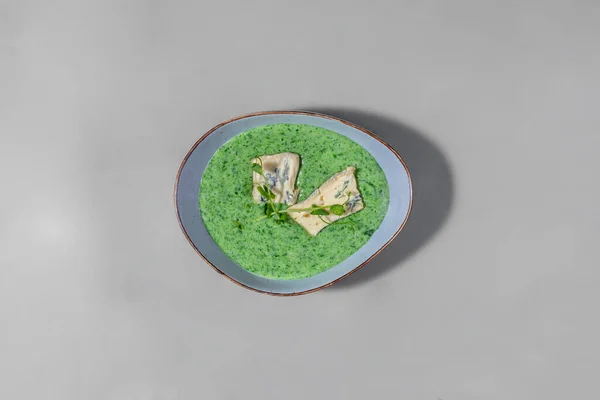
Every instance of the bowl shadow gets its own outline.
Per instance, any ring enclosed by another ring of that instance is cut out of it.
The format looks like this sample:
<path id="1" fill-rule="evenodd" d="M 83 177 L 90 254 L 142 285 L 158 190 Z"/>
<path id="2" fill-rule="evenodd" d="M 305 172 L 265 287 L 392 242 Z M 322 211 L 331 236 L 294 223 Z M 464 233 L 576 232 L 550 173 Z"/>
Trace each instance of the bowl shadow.
<path id="1" fill-rule="evenodd" d="M 349 121 L 367 129 L 384 140 L 400 153 L 407 165 L 413 182 L 413 204 L 411 214 L 404 228 L 392 243 L 368 264 L 355 273 L 332 286 L 331 289 L 343 289 L 372 280 L 389 272 L 394 268 L 399 266 L 413 254 L 431 240 L 444 224 L 451 212 L 454 193 L 453 175 L 447 158 L 436 145 L 416 130 L 392 118 L 365 111 L 337 108 L 310 108 L 306 110 L 329 115 Z"/>

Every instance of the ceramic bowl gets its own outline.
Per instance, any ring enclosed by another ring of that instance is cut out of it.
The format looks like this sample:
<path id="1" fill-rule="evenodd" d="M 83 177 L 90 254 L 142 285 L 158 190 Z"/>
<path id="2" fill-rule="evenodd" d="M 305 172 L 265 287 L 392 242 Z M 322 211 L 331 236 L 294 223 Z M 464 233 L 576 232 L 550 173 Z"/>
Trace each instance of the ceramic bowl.
<path id="1" fill-rule="evenodd" d="M 296 295 L 310 293 L 336 283 L 364 266 L 388 245 L 399 233 L 407 221 L 412 205 L 412 184 L 408 170 L 403 160 L 395 150 L 381 139 L 365 129 L 346 121 L 326 115 L 308 112 L 290 111 L 272 111 L 255 113 L 238 117 L 217 125 L 201 137 L 188 152 L 181 165 L 175 182 L 175 203 L 177 216 L 182 230 L 189 242 L 199 255 L 215 270 L 241 286 L 259 292 L 275 295 Z M 240 133 L 259 126 L 282 123 L 313 125 L 333 131 L 345 136 L 359 144 L 374 156 L 385 173 L 390 191 L 390 201 L 386 215 L 381 225 L 364 246 L 344 261 L 328 270 L 311 277 L 297 280 L 278 280 L 261 277 L 244 270 L 223 253 L 208 233 L 201 217 L 198 202 L 199 188 L 203 173 L 210 159 L 223 144 Z"/>

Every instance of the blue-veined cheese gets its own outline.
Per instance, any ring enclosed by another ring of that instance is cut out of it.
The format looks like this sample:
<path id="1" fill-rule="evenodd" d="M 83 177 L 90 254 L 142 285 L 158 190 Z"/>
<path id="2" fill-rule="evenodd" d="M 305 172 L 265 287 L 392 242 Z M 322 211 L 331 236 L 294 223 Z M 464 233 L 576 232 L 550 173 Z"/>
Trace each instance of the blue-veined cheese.
<path id="1" fill-rule="evenodd" d="M 315 236 L 328 225 L 338 220 L 346 217 L 363 209 L 364 205 L 361 195 L 358 189 L 354 167 L 349 167 L 344 170 L 332 176 L 316 190 L 305 200 L 290 207 L 289 215 L 292 219 L 303 227 L 310 235 Z M 339 216 L 330 212 L 328 215 L 312 215 L 310 210 L 304 211 L 293 212 L 293 210 L 299 210 L 311 208 L 313 205 L 322 206 L 330 206 L 336 204 L 343 204 L 345 212 Z"/>
<path id="2" fill-rule="evenodd" d="M 257 190 L 257 186 L 267 183 L 271 190 L 275 196 L 274 202 L 289 205 L 295 204 L 299 192 L 295 187 L 296 180 L 300 165 L 300 155 L 292 153 L 280 153 L 272 155 L 265 155 L 252 159 L 250 163 L 256 163 L 262 166 L 264 177 L 253 171 L 253 189 L 252 194 L 254 201 L 258 203 L 266 201 Z"/>

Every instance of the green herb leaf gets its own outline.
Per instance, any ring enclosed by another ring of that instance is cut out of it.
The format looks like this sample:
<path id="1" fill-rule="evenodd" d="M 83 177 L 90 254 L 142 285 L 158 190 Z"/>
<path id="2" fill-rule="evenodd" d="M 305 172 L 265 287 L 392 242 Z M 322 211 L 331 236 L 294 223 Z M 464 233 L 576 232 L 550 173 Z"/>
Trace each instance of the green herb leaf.
<path id="1" fill-rule="evenodd" d="M 257 189 L 262 196 L 268 200 L 271 200 L 275 198 L 275 195 L 270 188 L 266 185 L 261 185 L 263 186 L 258 186 Z"/>
<path id="2" fill-rule="evenodd" d="M 266 199 L 268 199 L 270 198 L 269 195 L 265 189 L 265 188 L 270 191 L 269 189 L 263 186 L 258 186 L 257 189 L 258 191 L 261 195 L 263 197 Z"/>
<path id="3" fill-rule="evenodd" d="M 276 214 L 277 219 L 276 220 L 277 223 L 282 223 L 286 222 L 288 218 L 288 214 L 286 213 L 278 213 L 280 214 Z"/>
<path id="4" fill-rule="evenodd" d="M 338 216 L 340 216 L 344 214 L 345 210 L 343 205 L 337 204 L 335 204 L 329 207 L 329 208 L 332 213 Z"/>
<path id="5" fill-rule="evenodd" d="M 244 229 L 244 225 L 236 218 L 234 221 L 236 227 L 241 231 Z"/>
<path id="6" fill-rule="evenodd" d="M 262 175 L 262 169 L 261 165 L 257 164 L 258 163 L 253 163 L 252 166 L 252 170 L 257 173 Z"/>
<path id="7" fill-rule="evenodd" d="M 314 215 L 328 215 L 329 213 L 328 211 L 323 209 L 318 208 L 316 209 L 315 209 L 309 214 Z"/>
<path id="8" fill-rule="evenodd" d="M 265 211 L 265 215 L 268 217 L 272 216 L 275 212 L 275 210 L 272 203 L 267 203 L 266 206 Z"/>

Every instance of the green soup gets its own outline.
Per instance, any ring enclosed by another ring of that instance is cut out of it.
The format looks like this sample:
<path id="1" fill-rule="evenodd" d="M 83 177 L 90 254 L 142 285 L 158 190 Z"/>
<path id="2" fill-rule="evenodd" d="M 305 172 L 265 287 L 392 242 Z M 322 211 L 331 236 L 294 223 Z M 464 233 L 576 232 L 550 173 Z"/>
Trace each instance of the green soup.
<path id="1" fill-rule="evenodd" d="M 269 278 L 280 279 L 297 279 L 309 277 L 324 271 L 340 263 L 361 248 L 380 225 L 387 211 L 389 200 L 389 189 L 385 175 L 375 159 L 361 146 L 344 136 L 322 128 L 307 125 L 289 124 L 276 124 L 254 128 L 235 137 L 223 145 L 212 157 L 202 177 L 199 196 L 199 206 L 206 228 L 218 246 L 236 263 L 251 273 Z M 256 220 L 264 216 L 264 207 L 252 201 L 252 174 L 250 160 L 256 156 L 288 152 L 300 154 L 301 164 L 296 186 L 301 190 L 297 201 L 301 202 L 330 177 L 350 166 L 355 166 L 358 185 L 365 205 L 364 209 L 326 227 L 316 237 L 312 237 L 299 225 L 291 221 L 279 224 L 273 219 Z"/>

